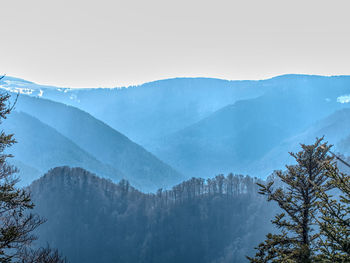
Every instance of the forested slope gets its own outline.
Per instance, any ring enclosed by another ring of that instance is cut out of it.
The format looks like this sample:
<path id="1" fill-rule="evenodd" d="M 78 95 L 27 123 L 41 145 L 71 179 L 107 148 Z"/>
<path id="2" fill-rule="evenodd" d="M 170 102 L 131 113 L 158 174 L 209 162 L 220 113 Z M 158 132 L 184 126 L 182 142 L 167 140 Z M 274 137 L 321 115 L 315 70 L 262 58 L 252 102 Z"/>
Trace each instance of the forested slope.
<path id="1" fill-rule="evenodd" d="M 110 181 L 99 178 L 80 168 L 61 167 L 52 170 L 29 186 L 36 206 L 35 210 L 49 220 L 39 229 L 40 243 L 48 242 L 53 246 L 57 247 L 73 262 L 160 262 L 245 262 L 245 255 L 252 252 L 255 244 L 261 240 L 269 229 L 269 220 L 274 209 L 256 193 L 256 179 L 237 175 L 220 176 L 206 181 L 202 179 L 192 179 L 178 185 L 167 191 L 159 191 L 155 194 L 144 194 L 133 188 L 125 181 L 115 184 Z"/>

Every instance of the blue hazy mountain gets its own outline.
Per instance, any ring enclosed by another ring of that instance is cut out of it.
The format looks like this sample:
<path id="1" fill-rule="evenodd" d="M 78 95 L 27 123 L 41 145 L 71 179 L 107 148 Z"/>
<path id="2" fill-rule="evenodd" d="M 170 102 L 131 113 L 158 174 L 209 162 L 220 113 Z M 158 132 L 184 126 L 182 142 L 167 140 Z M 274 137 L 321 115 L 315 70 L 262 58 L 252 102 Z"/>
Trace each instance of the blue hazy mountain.
<path id="1" fill-rule="evenodd" d="M 8 77 L 4 78 L 0 85 L 7 90 L 17 90 L 32 97 L 49 98 L 81 109 L 90 113 L 80 116 L 77 109 L 70 111 L 73 107 L 57 108 L 55 103 L 37 99 L 25 104 L 25 111 L 51 126 L 96 158 L 126 174 L 133 173 L 139 180 L 148 169 L 145 162 L 137 168 L 130 164 L 122 161 L 130 158 L 138 163 L 138 159 L 145 160 L 149 153 L 138 157 L 127 154 L 128 150 L 122 150 L 117 153 L 103 148 L 110 141 L 115 141 L 109 134 L 113 134 L 111 127 L 115 128 L 142 145 L 160 159 L 187 176 L 209 176 L 223 172 L 239 172 L 262 176 L 266 176 L 265 170 L 255 169 L 255 164 L 266 158 L 271 151 L 290 138 L 304 131 L 316 122 L 338 110 L 349 107 L 350 76 L 336 76 L 332 77 L 301 75 L 284 75 L 265 80 L 255 81 L 231 81 L 201 78 L 181 78 L 157 81 L 126 88 L 102 89 L 66 89 L 50 86 L 44 86 Z M 166 172 L 164 176 L 154 176 L 158 180 L 167 180 L 179 176 L 168 176 Z M 164 173 L 165 166 L 156 170 L 155 174 Z M 124 140 L 115 139 L 117 145 L 123 145 Z M 30 100 L 25 95 L 19 104 Z M 114 146 L 107 149 L 119 148 Z"/>
<path id="2" fill-rule="evenodd" d="M 349 136 L 348 136 L 342 140 L 338 143 L 338 148 L 339 152 L 340 152 L 347 155 L 348 156 L 350 156 L 350 133 Z"/>
<path id="3" fill-rule="evenodd" d="M 205 78 L 181 78 L 162 80 L 148 83 L 138 86 L 108 89 L 74 89 L 37 85 L 33 83 L 9 77 L 5 77 L 0 84 L 5 89 L 24 93 L 31 96 L 37 96 L 60 102 L 77 107 L 91 114 L 127 136 L 134 141 L 145 145 L 152 139 L 174 132 L 200 120 L 222 107 L 241 99 L 253 98 L 262 94 L 265 89 L 260 81 L 233 81 Z"/>
<path id="4" fill-rule="evenodd" d="M 314 123 L 300 133 L 294 135 L 283 141 L 276 147 L 267 153 L 264 157 L 257 161 L 257 163 L 251 165 L 251 172 L 255 171 L 259 171 L 266 173 L 275 169 L 283 169 L 285 164 L 292 164 L 293 158 L 287 153 L 296 151 L 300 148 L 299 143 L 308 144 L 313 143 L 316 137 L 320 138 L 324 136 L 326 141 L 334 146 L 333 147 L 332 151 L 341 154 L 350 155 L 350 108 L 344 108 L 346 109 L 339 110 L 320 120 Z"/>
<path id="5" fill-rule="evenodd" d="M 157 156 L 177 169 L 187 175 L 198 176 L 208 176 L 218 173 L 226 173 L 230 171 L 241 173 L 249 173 L 255 176 L 267 176 L 260 169 L 252 169 L 252 163 L 256 162 L 285 140 L 303 131 L 315 122 L 340 109 L 349 107 L 349 103 L 342 103 L 338 98 L 350 93 L 350 77 L 284 76 L 279 78 L 271 79 L 270 83 L 276 87 L 268 91 L 263 95 L 257 98 L 239 101 L 223 108 L 204 119 L 182 130 L 161 139 L 152 145 L 158 145 L 158 148 L 150 148 Z M 344 120 L 349 123 L 350 119 Z M 271 160 L 265 159 L 266 163 Z M 284 164 L 280 163 L 279 167 Z"/>
<path id="6" fill-rule="evenodd" d="M 27 185 L 53 167 L 65 165 L 73 167 L 82 167 L 103 177 L 106 177 L 118 181 L 123 178 L 122 173 L 115 169 L 99 161 L 93 156 L 82 149 L 73 142 L 61 134 L 51 127 L 43 123 L 37 119 L 23 112 L 13 112 L 3 124 L 3 129 L 8 133 L 14 133 L 17 142 L 7 151 L 15 156 L 11 162 L 18 167 L 20 171 L 19 175 L 21 180 L 21 185 Z"/>
<path id="7" fill-rule="evenodd" d="M 21 169 L 25 184 L 52 167 L 45 175 L 31 184 L 28 188 L 36 205 L 34 210 L 49 220 L 35 232 L 40 236 L 37 245 L 50 245 L 57 248 L 73 262 L 177 262 L 238 262 L 246 262 L 246 255 L 252 255 L 254 246 L 260 242 L 268 232 L 274 231 L 268 223 L 278 210 L 258 194 L 257 182 L 265 182 L 257 177 L 263 177 L 291 162 L 287 152 L 300 150 L 299 143 L 313 143 L 316 137 L 325 136 L 326 140 L 335 145 L 334 151 L 344 154 L 350 154 L 350 76 L 329 77 L 297 75 L 286 75 L 266 80 L 233 82 L 209 79 L 177 79 L 154 82 L 135 87 L 112 89 L 73 90 L 41 85 L 13 78 L 4 79 L 0 84 L 4 90 L 21 92 L 15 110 L 3 124 L 5 131 L 15 133 L 18 143 L 8 151 L 16 156 L 12 163 Z M 119 132 L 116 127 L 146 146 L 147 150 Z M 348 168 L 340 163 L 339 170 L 349 172 Z M 76 168 L 56 167 L 60 165 L 81 166 Z M 183 177 L 201 177 L 181 182 Z M 113 180 L 101 179 L 99 175 Z"/>
<path id="8" fill-rule="evenodd" d="M 332 92 L 334 86 L 349 85 L 350 78 L 346 76 L 329 77 L 291 74 L 279 76 L 269 79 L 257 81 L 231 81 L 207 78 L 179 78 L 162 80 L 146 83 L 142 85 L 108 89 L 104 88 L 94 89 L 74 89 L 40 85 L 16 78 L 6 77 L 0 82 L 0 86 L 11 91 L 16 90 L 31 96 L 36 96 L 56 101 L 82 109 L 127 136 L 132 140 L 144 146 L 153 146 L 154 140 L 168 135 L 183 129 L 199 121 L 220 109 L 241 100 L 253 99 L 271 91 L 298 89 L 296 96 L 305 96 L 305 99 L 311 99 L 311 95 L 316 89 L 325 90 Z"/>
<path id="9" fill-rule="evenodd" d="M 51 127 L 101 163 L 121 172 L 124 178 L 145 190 L 155 190 L 161 187 L 165 187 L 181 181 L 182 177 L 179 173 L 166 164 L 159 160 L 153 155 L 140 146 L 130 140 L 125 136 L 110 127 L 101 121 L 96 119 L 89 114 L 76 108 L 44 99 L 31 97 L 21 94 L 16 105 L 16 110 L 24 112 L 36 118 Z M 60 147 L 60 142 L 53 137 L 47 139 L 47 144 L 53 147 Z M 31 130 L 32 136 L 35 136 L 36 129 L 34 124 L 28 124 L 27 130 Z M 17 156 L 17 151 L 13 153 Z M 26 143 L 24 139 L 23 145 Z M 41 153 L 45 154 L 45 150 Z M 70 163 L 65 164 L 70 166 Z M 18 128 L 23 130 L 25 128 Z M 47 168 L 55 167 L 53 166 Z"/>

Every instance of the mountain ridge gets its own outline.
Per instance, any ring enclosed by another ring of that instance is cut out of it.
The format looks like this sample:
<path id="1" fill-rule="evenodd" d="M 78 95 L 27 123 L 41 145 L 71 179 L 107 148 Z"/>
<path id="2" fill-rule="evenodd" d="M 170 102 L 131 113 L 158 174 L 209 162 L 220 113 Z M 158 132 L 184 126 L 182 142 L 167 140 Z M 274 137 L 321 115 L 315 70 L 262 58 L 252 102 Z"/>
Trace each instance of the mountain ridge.
<path id="1" fill-rule="evenodd" d="M 106 124 L 87 113 L 74 107 L 45 99 L 27 96 L 22 94 L 18 99 L 15 109 L 24 112 L 33 116 L 45 124 L 50 126 L 88 153 L 93 156 L 99 161 L 121 172 L 125 178 L 137 185 L 154 190 L 172 183 L 182 180 L 182 175 L 150 153 L 142 147 L 132 141 L 124 135 L 110 127 Z"/>
<path id="2" fill-rule="evenodd" d="M 256 176 L 262 176 L 258 170 L 246 169 L 250 164 L 287 139 L 314 124 L 316 120 L 324 118 L 336 111 L 350 106 L 346 103 L 338 103 L 337 98 L 341 95 L 350 92 L 350 85 L 340 82 L 330 90 L 327 84 L 323 86 L 316 85 L 307 87 L 301 86 L 294 87 L 291 83 L 278 90 L 272 90 L 259 97 L 251 99 L 238 101 L 233 104 L 224 107 L 196 123 L 166 137 L 159 139 L 158 147 L 150 148 L 158 157 L 186 174 L 190 174 L 192 170 L 196 171 L 195 176 L 209 176 L 216 173 L 225 173 L 232 171 L 243 173 L 249 173 Z"/>
<path id="3" fill-rule="evenodd" d="M 58 167 L 51 170 L 42 177 L 31 184 L 28 188 L 36 205 L 35 211 L 49 220 L 38 229 L 39 244 L 43 245 L 47 243 L 60 249 L 72 263 L 84 262 L 88 263 L 103 262 L 149 262 L 160 263 L 195 262 L 212 263 L 245 262 L 245 255 L 253 253 L 253 246 L 270 230 L 268 222 L 274 208 L 257 194 L 253 178 L 240 176 L 217 177 L 208 182 L 193 178 L 178 185 L 173 186 L 172 190 L 148 194 L 143 193 L 134 188 L 125 181 L 116 184 L 108 180 L 100 178 L 81 168 Z M 232 182 L 233 188 L 226 193 L 226 183 Z M 225 187 L 220 191 L 214 184 L 225 183 Z M 202 187 L 195 191 L 194 185 Z M 204 194 L 205 187 L 211 188 Z M 267 223 L 261 227 L 262 221 Z M 191 210 L 191 216 L 187 215 Z"/>
<path id="4" fill-rule="evenodd" d="M 139 84 L 132 84 L 123 86 L 107 87 L 85 88 L 81 88 L 63 87 L 55 85 L 42 84 L 38 84 L 37 82 L 27 80 L 20 77 L 7 76 L 7 75 L 4 76 L 4 80 L 23 82 L 30 84 L 34 84 L 38 86 L 37 88 L 38 90 L 40 86 L 45 87 L 49 87 L 63 89 L 72 89 L 76 90 L 85 89 L 89 90 L 96 89 L 119 89 L 137 87 L 142 86 L 146 84 L 152 84 L 165 81 L 180 80 L 191 80 L 195 79 L 202 80 L 215 80 L 229 82 L 250 82 L 267 81 L 277 79 L 303 77 L 310 78 L 308 77 L 323 78 L 335 78 L 350 77 L 350 75 L 343 74 L 335 75 L 327 75 L 313 74 L 291 73 L 283 74 L 264 78 L 258 79 L 230 79 L 211 77 L 185 77 L 187 76 L 181 77 L 175 77 L 160 79 L 149 81 L 143 82 Z"/>
<path id="5" fill-rule="evenodd" d="M 17 143 L 12 146 L 7 152 L 13 154 L 14 158 L 10 162 L 16 164 L 20 170 L 19 176 L 21 180 L 21 184 L 27 184 L 38 175 L 38 171 L 42 174 L 53 167 L 64 165 L 75 166 L 79 166 L 87 169 L 99 174 L 103 177 L 107 177 L 114 180 L 120 180 L 124 177 L 121 172 L 97 160 L 94 156 L 89 154 L 69 139 L 50 126 L 42 122 L 36 118 L 26 113 L 13 111 L 3 125 L 4 131 L 10 134 L 14 132 Z M 31 172 L 27 173 L 29 168 L 38 169 L 35 173 Z"/>

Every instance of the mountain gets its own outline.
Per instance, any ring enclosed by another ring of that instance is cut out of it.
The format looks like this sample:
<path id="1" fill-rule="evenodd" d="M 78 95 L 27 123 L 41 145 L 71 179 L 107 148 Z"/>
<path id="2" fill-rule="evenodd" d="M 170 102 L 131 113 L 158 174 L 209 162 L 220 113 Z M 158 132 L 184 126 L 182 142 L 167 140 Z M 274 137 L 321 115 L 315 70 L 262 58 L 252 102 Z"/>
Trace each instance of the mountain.
<path id="1" fill-rule="evenodd" d="M 33 181 L 41 177 L 43 173 L 42 171 L 37 168 L 35 168 L 18 160 L 19 159 L 15 158 L 13 159 L 9 159 L 8 163 L 16 167 L 18 171 L 15 175 L 19 179 L 18 186 L 22 187 L 30 185 Z"/>
<path id="2" fill-rule="evenodd" d="M 307 75 L 295 75 L 291 74 L 258 81 L 232 81 L 208 78 L 180 78 L 161 80 L 147 83 L 137 86 L 107 89 L 74 89 L 40 85 L 16 78 L 6 77 L 0 82 L 0 87 L 12 91 L 19 91 L 28 95 L 41 97 L 71 105 L 89 113 L 143 146 L 152 148 L 158 146 L 155 141 L 160 137 L 164 137 L 183 129 L 199 121 L 225 106 L 231 105 L 240 100 L 254 99 L 268 92 L 294 89 L 298 91 L 295 95 L 310 99 L 316 90 L 322 95 L 326 95 L 321 99 L 336 100 L 340 96 L 349 94 L 350 76 L 338 76 L 330 77 Z M 337 93 L 338 87 L 344 87 L 345 93 Z"/>
<path id="3" fill-rule="evenodd" d="M 293 81 L 287 83 L 279 88 L 272 90 L 257 98 L 239 101 L 234 104 L 225 107 L 212 114 L 208 117 L 182 130 L 160 139 L 154 144 L 159 146 L 151 149 L 157 156 L 186 175 L 197 176 L 209 176 L 220 173 L 225 173 L 232 171 L 239 173 L 248 173 L 255 176 L 267 176 L 271 171 L 252 169 L 252 163 L 257 162 L 285 140 L 306 129 L 316 121 L 323 118 L 337 110 L 350 107 L 349 103 L 340 103 L 339 97 L 350 92 L 350 78 L 323 78 L 315 77 L 315 80 L 308 78 L 301 82 Z M 279 162 L 275 168 L 282 166 L 285 162 Z M 266 162 L 274 161 L 265 158 Z M 320 80 L 326 79 L 325 84 Z M 350 123 L 348 118 L 345 122 Z"/>
<path id="4" fill-rule="evenodd" d="M 257 81 L 231 81 L 207 78 L 181 78 L 161 80 L 147 83 L 143 85 L 109 89 L 73 89 L 39 85 L 15 78 L 5 77 L 0 83 L 0 87 L 12 91 L 17 91 L 32 96 L 37 96 L 64 103 L 84 110 L 142 145 L 149 143 L 153 139 L 176 131 L 197 121 L 222 107 L 241 99 L 256 97 L 263 93 L 264 88 L 259 85 Z"/>
<path id="5" fill-rule="evenodd" d="M 346 108 L 337 111 L 322 119 L 312 124 L 307 128 L 301 132 L 291 136 L 291 137 L 283 141 L 276 147 L 270 151 L 260 160 L 256 164 L 252 164 L 252 170 L 258 170 L 267 172 L 276 169 L 283 169 L 285 164 L 290 164 L 293 162 L 293 158 L 287 153 L 298 151 L 299 143 L 308 144 L 313 143 L 316 137 L 320 138 L 324 136 L 326 141 L 330 144 L 334 145 L 332 151 L 335 152 L 348 155 L 349 153 L 349 149 L 348 138 L 350 138 L 350 108 Z"/>
<path id="6" fill-rule="evenodd" d="M 338 142 L 337 147 L 338 151 L 347 155 L 350 155 L 350 133 L 349 131 L 349 135 L 345 138 Z"/>
<path id="7" fill-rule="evenodd" d="M 102 176 L 110 178 L 116 181 L 123 178 L 122 173 L 115 169 L 99 161 L 93 156 L 82 149 L 73 142 L 61 134 L 51 127 L 41 122 L 37 119 L 23 112 L 12 112 L 2 126 L 5 132 L 10 133 L 14 133 L 17 142 L 7 151 L 15 156 L 14 160 L 10 161 L 20 169 L 19 177 L 20 176 L 22 185 L 28 185 L 34 180 L 53 167 L 67 165 L 74 167 L 82 167 Z"/>
<path id="8" fill-rule="evenodd" d="M 104 123 L 85 112 L 76 108 L 44 99 L 31 97 L 22 94 L 19 98 L 16 105 L 16 110 L 24 112 L 34 117 L 53 128 L 100 162 L 122 173 L 125 179 L 140 187 L 144 190 L 154 191 L 159 188 L 169 186 L 182 181 L 182 175 L 160 160 L 140 146 L 130 140 L 125 136 Z M 52 147 L 58 146 L 60 142 L 47 140 L 47 143 L 52 143 Z M 35 133 L 35 128 L 30 126 L 32 133 Z"/>
<path id="9" fill-rule="evenodd" d="M 85 138 L 78 128 L 72 130 L 69 126 L 76 127 L 81 118 L 79 114 L 65 114 L 66 110 L 56 114 L 56 105 L 52 102 L 45 106 L 45 110 L 36 109 L 36 100 L 32 101 L 25 111 L 51 126 L 99 160 L 119 170 L 124 174 L 129 176 L 131 171 L 139 180 L 144 171 L 150 169 L 145 162 L 138 168 L 129 162 L 125 163 L 125 159 L 135 160 L 130 153 L 138 150 L 122 150 L 117 153 L 111 150 L 114 146 L 104 150 L 107 140 L 112 141 L 120 135 L 110 136 L 104 134 L 112 134 L 111 127 L 116 128 L 135 140 L 160 159 L 188 177 L 195 176 L 205 176 L 232 171 L 260 176 L 265 176 L 272 171 L 255 168 L 262 160 L 273 163 L 264 157 L 286 140 L 304 131 L 316 122 L 338 110 L 349 107 L 350 76 L 336 76 L 330 77 L 302 75 L 285 75 L 259 81 L 230 81 L 200 78 L 184 78 L 156 81 L 133 87 L 109 89 L 63 89 L 49 86 L 42 86 L 11 78 L 3 79 L 0 86 L 8 90 L 17 90 L 30 95 L 59 101 L 73 105 L 89 112 L 84 123 L 89 119 L 97 117 L 103 121 L 98 125 L 84 125 L 83 130 L 95 131 L 93 136 Z M 165 174 L 165 183 L 169 179 L 181 176 L 166 176 L 167 167 L 160 165 L 164 168 L 156 168 L 155 182 L 161 178 L 157 174 Z M 22 95 L 20 100 L 30 100 L 27 96 Z M 285 163 L 277 163 L 273 168 L 279 167 Z M 28 85 L 30 90 L 24 90 Z M 125 153 L 121 158 L 120 152 Z"/>
<path id="10" fill-rule="evenodd" d="M 246 262 L 245 255 L 253 253 L 253 248 L 271 228 L 269 221 L 276 209 L 257 193 L 254 178 L 239 176 L 218 176 L 205 183 L 203 179 L 192 179 L 176 186 L 170 191 L 160 191 L 156 194 L 145 194 L 135 189 L 125 181 L 115 184 L 108 180 L 102 179 L 80 168 L 59 167 L 51 170 L 29 187 L 34 202 L 36 206 L 34 211 L 47 218 L 47 222 L 40 227 L 37 233 L 40 237 L 38 245 L 50 245 L 58 248 L 72 263 L 81 262 L 90 263 L 129 262 L 151 262 L 155 263 L 166 262 L 198 262 L 207 263 Z"/>

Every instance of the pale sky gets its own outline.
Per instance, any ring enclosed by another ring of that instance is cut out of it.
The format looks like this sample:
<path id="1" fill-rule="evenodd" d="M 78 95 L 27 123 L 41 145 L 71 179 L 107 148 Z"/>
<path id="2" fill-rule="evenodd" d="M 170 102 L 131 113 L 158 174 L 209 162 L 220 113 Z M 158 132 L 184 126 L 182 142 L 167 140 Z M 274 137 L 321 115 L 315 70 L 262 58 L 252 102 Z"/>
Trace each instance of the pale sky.
<path id="1" fill-rule="evenodd" d="M 230 79 L 260 79 L 288 73 L 297 73 L 331 75 L 350 74 L 350 0 L 292 0 L 232 0 L 228 1 L 218 0 L 207 1 L 203 0 L 123 0 L 2 0 L 1 4 L 0 23 L 1 28 L 0 43 L 1 52 L 0 63 L 0 74 L 19 77 L 39 83 L 68 87 L 111 87 L 142 83 L 153 80 L 176 77 L 193 77 L 197 76 Z"/>

